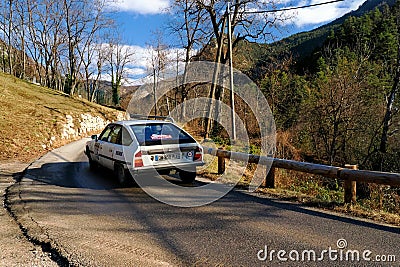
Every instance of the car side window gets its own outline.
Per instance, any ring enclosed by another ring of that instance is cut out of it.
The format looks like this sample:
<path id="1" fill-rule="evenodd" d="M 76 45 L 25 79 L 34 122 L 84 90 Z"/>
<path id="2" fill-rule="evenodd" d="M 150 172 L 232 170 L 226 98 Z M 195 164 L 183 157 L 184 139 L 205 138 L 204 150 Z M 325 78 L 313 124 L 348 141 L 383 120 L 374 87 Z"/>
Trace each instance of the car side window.
<path id="1" fill-rule="evenodd" d="M 121 126 L 119 125 L 115 125 L 112 129 L 110 133 L 108 138 L 108 142 L 116 144 L 118 143 L 119 135 L 119 134 L 121 130 Z"/>
<path id="2" fill-rule="evenodd" d="M 99 140 L 107 142 L 108 140 L 109 135 L 112 129 L 112 126 L 110 125 L 108 126 L 107 127 L 104 131 L 103 129 L 103 131 L 99 137 Z"/>
<path id="3" fill-rule="evenodd" d="M 129 132 L 123 127 L 122 126 L 122 131 L 120 132 L 121 134 L 120 139 L 123 146 L 129 146 L 133 141 L 133 140 Z"/>

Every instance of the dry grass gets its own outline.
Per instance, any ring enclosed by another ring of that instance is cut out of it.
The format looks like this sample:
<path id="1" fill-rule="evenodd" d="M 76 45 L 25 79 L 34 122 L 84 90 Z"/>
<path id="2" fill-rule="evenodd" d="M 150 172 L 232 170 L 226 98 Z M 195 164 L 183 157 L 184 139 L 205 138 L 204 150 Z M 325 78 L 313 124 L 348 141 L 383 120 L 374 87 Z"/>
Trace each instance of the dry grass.
<path id="1" fill-rule="evenodd" d="M 43 144 L 48 144 L 52 137 L 56 137 L 52 142 L 54 147 L 64 144 L 67 140 L 61 140 L 60 133 L 66 115 L 78 115 L 84 113 L 90 113 L 107 118 L 113 117 L 113 110 L 79 99 L 74 99 L 60 92 L 42 87 L 23 81 L 12 76 L 0 73 L 0 160 L 16 160 L 25 162 L 29 162 L 46 152 L 47 148 L 43 148 Z"/>
<path id="2" fill-rule="evenodd" d="M 261 193 L 273 198 L 286 201 L 290 201 L 303 204 L 306 206 L 319 208 L 323 210 L 335 211 L 336 212 L 356 217 L 369 219 L 377 222 L 400 226 L 400 215 L 379 210 L 375 210 L 361 205 L 357 203 L 352 205 L 335 202 L 330 202 L 324 201 L 320 199 L 305 193 L 302 193 L 297 191 L 278 188 L 277 189 L 261 188 L 256 192 Z"/>
<path id="3" fill-rule="evenodd" d="M 400 226 L 400 214 L 393 212 L 387 212 L 382 208 L 375 208 L 371 205 L 367 205 L 360 200 L 353 205 L 343 203 L 344 194 L 342 186 L 340 182 L 333 182 L 332 179 L 328 179 L 318 176 L 295 172 L 294 171 L 276 170 L 276 180 L 277 188 L 273 189 L 267 188 L 261 188 L 257 191 L 277 199 L 301 203 L 307 206 L 314 207 L 354 216 L 357 217 L 370 219 L 379 222 Z"/>

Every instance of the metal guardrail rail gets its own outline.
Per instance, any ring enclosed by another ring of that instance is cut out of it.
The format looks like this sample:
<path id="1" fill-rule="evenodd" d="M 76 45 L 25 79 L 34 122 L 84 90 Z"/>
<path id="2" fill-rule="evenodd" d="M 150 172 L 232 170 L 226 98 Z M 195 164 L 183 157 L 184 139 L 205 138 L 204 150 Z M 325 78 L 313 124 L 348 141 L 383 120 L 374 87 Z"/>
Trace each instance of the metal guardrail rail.
<path id="1" fill-rule="evenodd" d="M 371 183 L 393 186 L 400 186 L 400 174 L 398 173 L 377 172 L 375 171 L 357 170 L 355 165 L 346 165 L 346 167 L 339 167 L 316 164 L 291 160 L 281 159 L 255 155 L 237 152 L 233 152 L 224 150 L 204 147 L 204 153 L 218 157 L 218 167 L 219 173 L 223 173 L 224 169 L 225 159 L 229 159 L 241 161 L 246 161 L 249 163 L 255 163 L 265 165 L 273 163 L 269 174 L 267 175 L 265 184 L 274 185 L 274 168 L 278 168 L 297 171 L 307 173 L 314 174 L 337 179 L 344 180 L 345 198 L 345 202 L 354 202 L 356 199 L 356 182 Z"/>

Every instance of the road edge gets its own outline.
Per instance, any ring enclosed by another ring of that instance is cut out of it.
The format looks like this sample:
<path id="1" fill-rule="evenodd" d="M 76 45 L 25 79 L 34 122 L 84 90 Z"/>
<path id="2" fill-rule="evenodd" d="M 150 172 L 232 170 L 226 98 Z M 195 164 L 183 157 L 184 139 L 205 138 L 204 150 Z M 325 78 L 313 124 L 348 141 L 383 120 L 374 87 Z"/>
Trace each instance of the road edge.
<path id="1" fill-rule="evenodd" d="M 63 256 L 61 252 L 52 245 L 52 242 L 48 241 L 44 241 L 40 240 L 33 235 L 31 235 L 29 229 L 23 224 L 13 208 L 13 204 L 14 205 L 19 202 L 22 206 L 22 209 L 25 209 L 25 202 L 22 200 L 19 189 L 17 188 L 21 183 L 26 174 L 27 170 L 31 166 L 33 162 L 28 164 L 23 171 L 15 173 L 13 175 L 15 182 L 6 187 L 4 191 L 3 200 L 3 206 L 7 213 L 13 220 L 17 225 L 26 241 L 30 243 L 35 247 L 40 249 L 43 253 L 43 254 L 47 255 L 49 260 L 54 262 L 59 266 L 73 266 L 67 258 Z M 29 216 L 29 219 L 34 223 L 35 223 L 34 219 Z M 45 230 L 40 229 L 41 233 Z M 39 227 L 37 223 L 35 224 Z M 34 162 L 40 159 L 35 160 Z"/>

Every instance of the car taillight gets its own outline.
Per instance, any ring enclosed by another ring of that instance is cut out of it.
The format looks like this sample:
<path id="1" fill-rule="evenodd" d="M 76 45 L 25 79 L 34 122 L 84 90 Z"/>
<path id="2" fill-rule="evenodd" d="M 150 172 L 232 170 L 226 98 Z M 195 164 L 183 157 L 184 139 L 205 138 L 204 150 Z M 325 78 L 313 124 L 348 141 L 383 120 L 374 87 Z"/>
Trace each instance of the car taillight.
<path id="1" fill-rule="evenodd" d="M 194 161 L 201 161 L 202 159 L 202 149 L 199 147 L 197 147 L 195 151 L 194 157 Z"/>
<path id="2" fill-rule="evenodd" d="M 134 157 L 134 166 L 137 167 L 143 167 L 142 152 L 140 151 L 136 153 Z"/>

